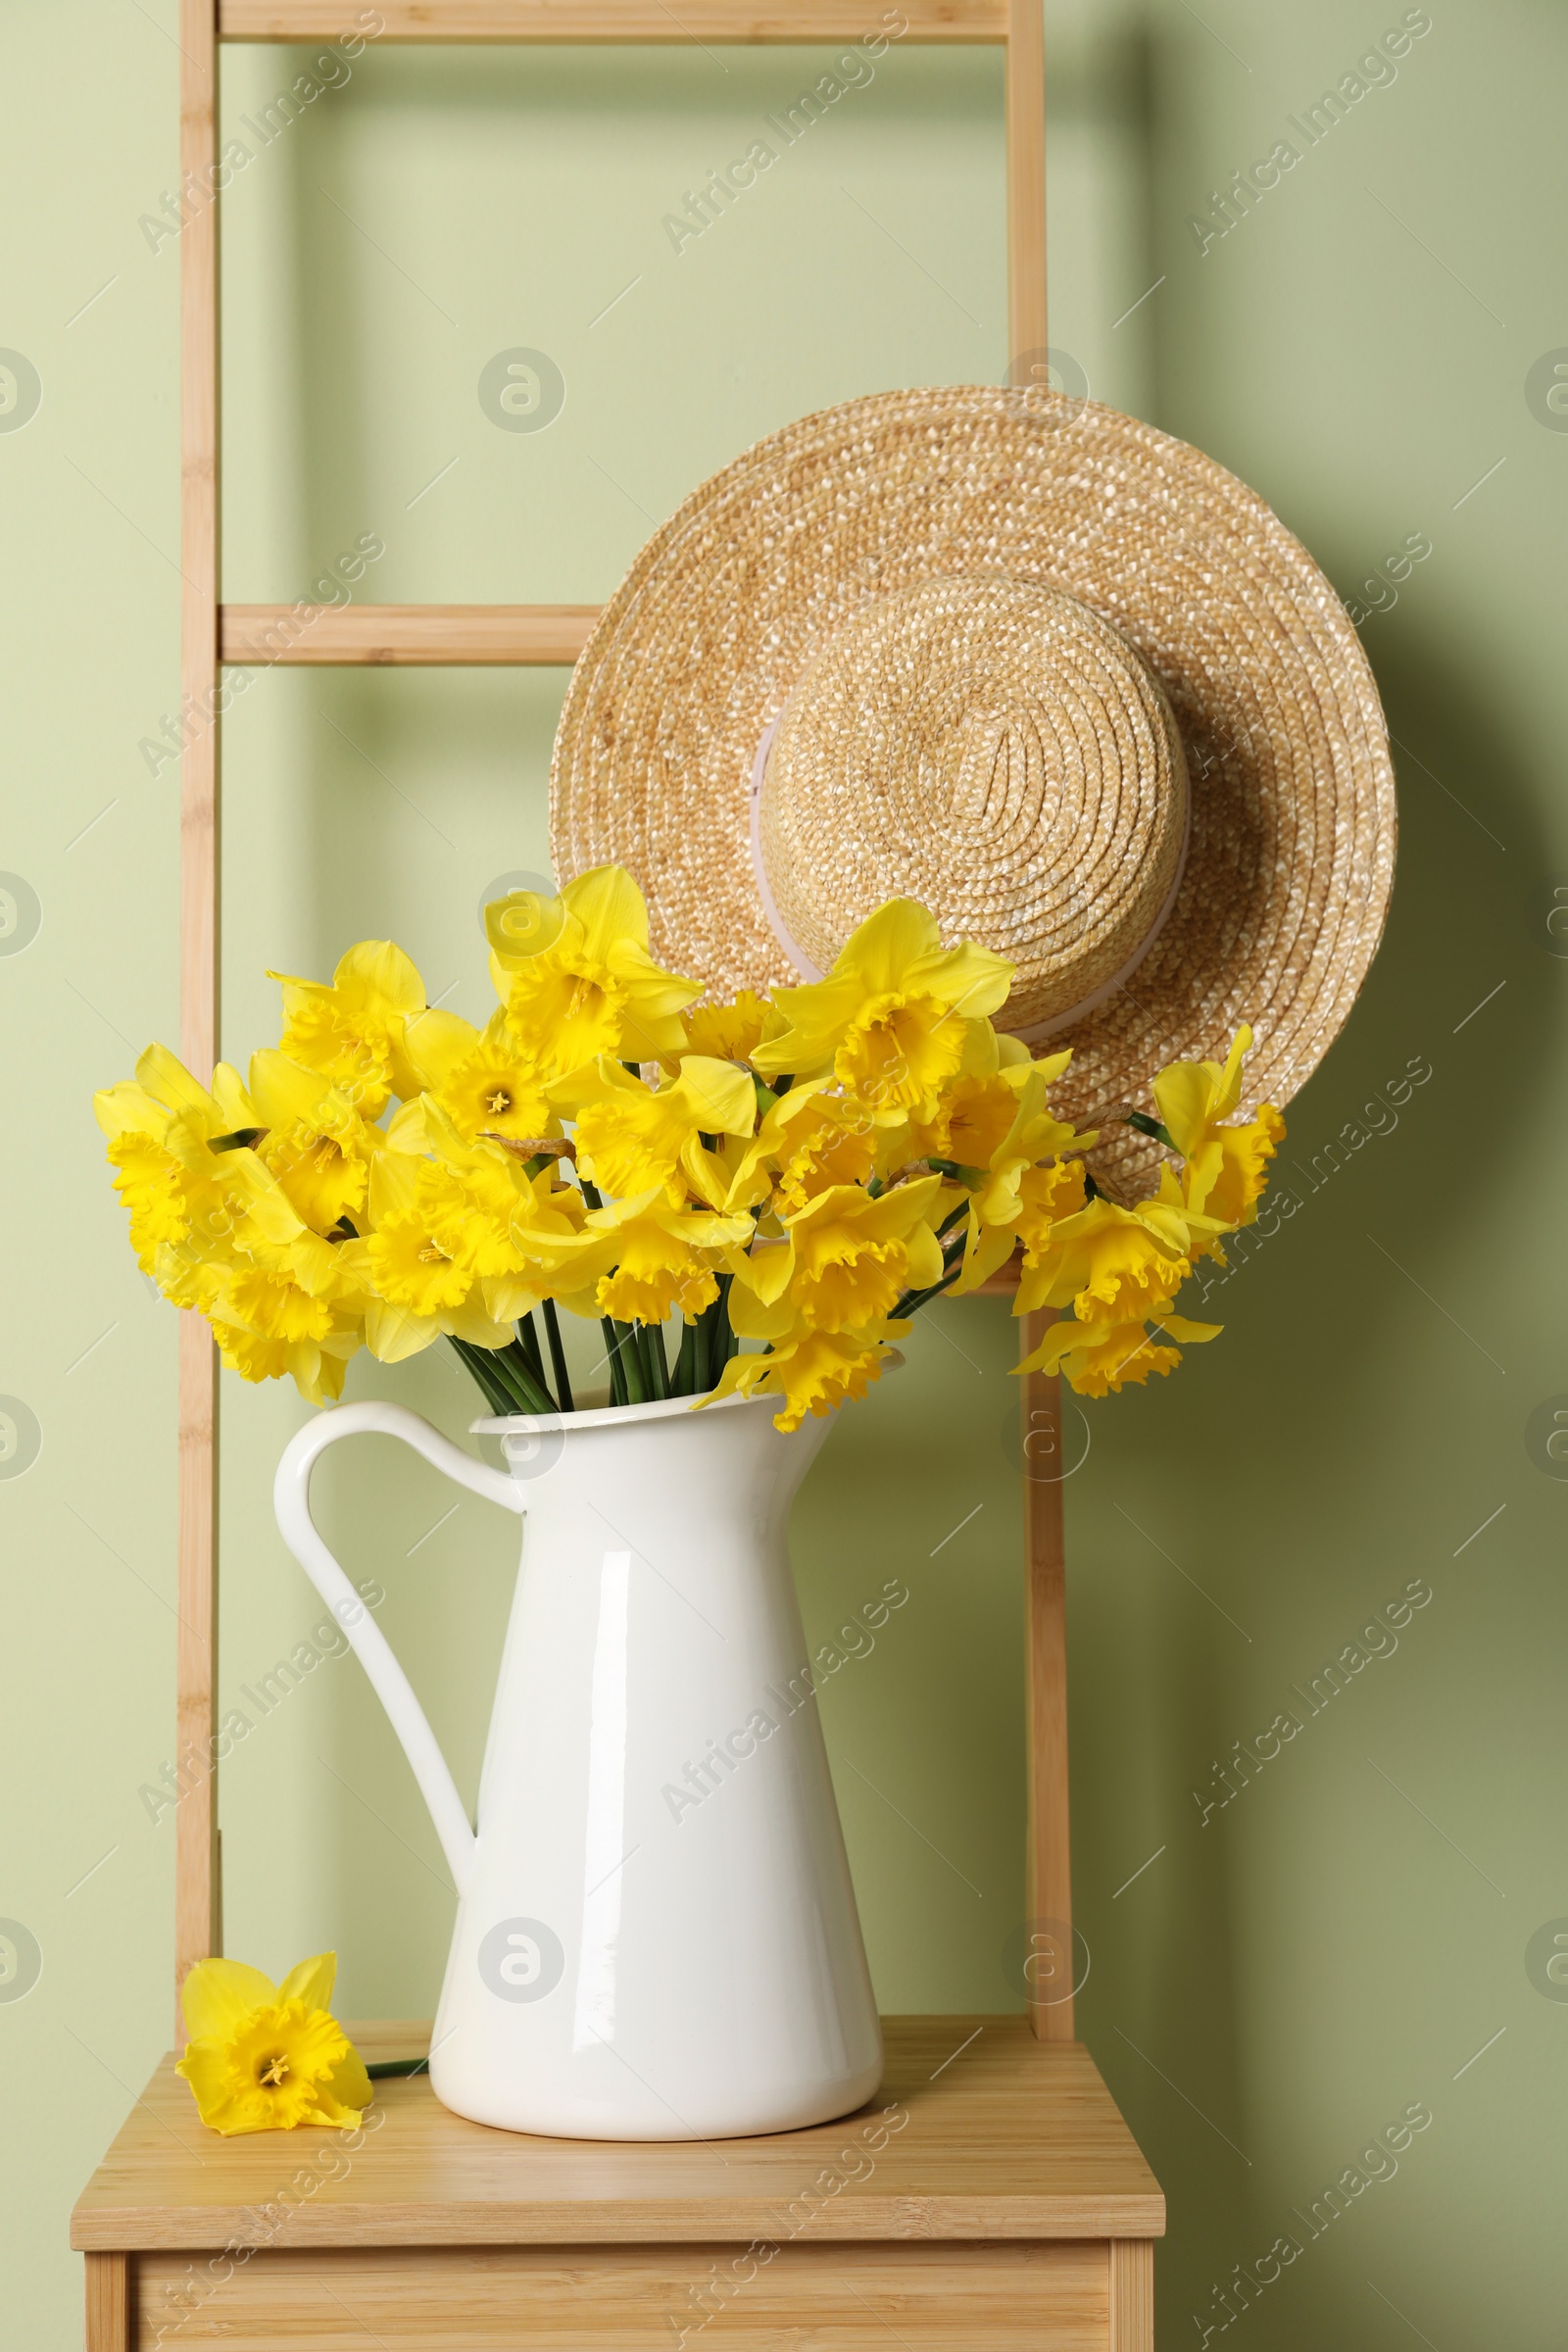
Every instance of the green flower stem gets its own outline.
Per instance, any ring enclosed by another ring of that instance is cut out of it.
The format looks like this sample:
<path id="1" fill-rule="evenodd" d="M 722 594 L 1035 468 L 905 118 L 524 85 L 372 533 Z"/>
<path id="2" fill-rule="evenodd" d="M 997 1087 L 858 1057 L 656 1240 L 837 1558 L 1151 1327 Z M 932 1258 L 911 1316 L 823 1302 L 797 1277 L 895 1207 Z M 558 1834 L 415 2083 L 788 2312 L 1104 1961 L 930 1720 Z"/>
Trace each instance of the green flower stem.
<path id="1" fill-rule="evenodd" d="M 907 1319 L 929 1302 L 946 1292 L 957 1278 L 962 1269 L 961 1258 L 940 1282 L 922 1291 L 906 1295 L 897 1302 L 893 1312 L 895 1319 Z"/>
<path id="2" fill-rule="evenodd" d="M 702 1320 L 683 1324 L 680 1347 L 672 1384 L 672 1394 L 678 1396 L 690 1396 L 697 1393 L 700 1360 L 706 1360 L 706 1332 Z"/>
<path id="3" fill-rule="evenodd" d="M 725 1365 L 739 1347 L 729 1323 L 728 1303 L 729 1292 L 733 1277 L 727 1274 L 717 1276 L 719 1297 L 708 1313 L 712 1317 L 709 1338 L 709 1353 L 705 1386 L 710 1390 L 717 1386 Z"/>
<path id="4" fill-rule="evenodd" d="M 626 1402 L 639 1405 L 649 1400 L 649 1391 L 645 1365 L 637 1341 L 636 1325 L 616 1321 L 612 1325 L 617 1352 L 626 1391 Z"/>
<path id="5" fill-rule="evenodd" d="M 634 1322 L 630 1327 L 643 1388 L 645 1400 L 651 1401 L 657 1398 L 649 1329 L 639 1322 Z"/>
<path id="6" fill-rule="evenodd" d="M 493 1412 L 500 1416 L 510 1414 L 514 1408 L 512 1397 L 489 1368 L 489 1351 L 473 1348 L 452 1336 L 450 1344 L 480 1390 Z"/>
<path id="7" fill-rule="evenodd" d="M 514 1340 L 507 1348 L 491 1351 L 493 1364 L 499 1378 L 510 1390 L 514 1400 L 513 1408 L 530 1414 L 553 1414 L 557 1407 L 547 1389 L 535 1377 L 524 1352 Z"/>
<path id="8" fill-rule="evenodd" d="M 653 1396 L 660 1400 L 667 1399 L 670 1394 L 667 1360 L 662 1330 L 659 1325 L 645 1325 L 642 1331 L 642 1338 L 647 1356 Z"/>
<path id="9" fill-rule="evenodd" d="M 612 1373 L 612 1401 L 618 1406 L 648 1401 L 648 1388 L 632 1326 L 605 1316 L 602 1320 Z M 603 1199 L 597 1187 L 578 1171 L 579 1188 L 591 1211 L 603 1208 Z"/>
<path id="10" fill-rule="evenodd" d="M 531 1313 L 518 1319 L 514 1327 L 517 1340 L 526 1358 L 529 1370 L 541 1388 L 548 1392 L 548 1385 L 536 1328 Z"/>
<path id="11" fill-rule="evenodd" d="M 556 1304 L 552 1298 L 543 1300 L 543 1312 L 555 1378 L 556 1393 L 563 1412 L 573 1412 L 575 1408 Z"/>
<path id="12" fill-rule="evenodd" d="M 504 1417 L 522 1412 L 533 1414 L 554 1412 L 554 1402 L 530 1379 L 520 1350 L 514 1345 L 502 1350 L 485 1349 L 453 1338 L 451 1343 L 494 1411 Z"/>
<path id="13" fill-rule="evenodd" d="M 604 1337 L 611 1379 L 611 1403 L 615 1406 L 624 1406 L 630 1401 L 624 1370 L 620 1355 L 621 1343 L 612 1320 L 607 1316 L 601 1318 L 601 1329 Z"/>
<path id="14" fill-rule="evenodd" d="M 369 2080 L 373 2081 L 415 2077 L 425 2072 L 429 2063 L 428 2056 L 415 2060 L 408 2059 L 374 2062 L 366 2065 L 365 2072 Z"/>

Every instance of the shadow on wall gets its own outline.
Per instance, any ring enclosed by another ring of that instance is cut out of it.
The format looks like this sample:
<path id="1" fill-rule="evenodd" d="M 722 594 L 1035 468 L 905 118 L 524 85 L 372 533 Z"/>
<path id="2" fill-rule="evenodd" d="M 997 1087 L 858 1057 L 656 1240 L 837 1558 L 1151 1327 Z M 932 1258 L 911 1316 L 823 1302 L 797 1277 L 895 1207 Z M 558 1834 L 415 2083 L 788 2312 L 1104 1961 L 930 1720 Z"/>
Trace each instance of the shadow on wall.
<path id="1" fill-rule="evenodd" d="M 1385 1594 L 1367 1590 L 1367 1545 L 1337 1542 L 1337 1494 L 1324 1487 L 1323 1464 L 1373 1526 L 1391 1591 L 1426 1563 L 1384 1471 L 1396 1329 L 1408 1331 L 1413 1280 L 1434 1295 L 1449 1246 L 1502 1196 L 1560 1026 L 1560 985 L 1536 905 L 1549 856 L 1503 710 L 1465 684 L 1472 663 L 1436 634 L 1405 642 L 1381 618 L 1367 626 L 1399 774 L 1400 847 L 1386 941 L 1348 1027 L 1296 1102 L 1272 1192 L 1299 1202 L 1272 1239 L 1231 1250 L 1232 1273 L 1197 1311 L 1226 1324 L 1221 1346 L 1194 1352 L 1167 1386 L 1117 1400 L 1071 1505 L 1074 1837 L 1079 1917 L 1097 1956 L 1079 2025 L 1172 2200 L 1172 2236 L 1160 2260 L 1161 2327 L 1182 2328 L 1239 2257 L 1265 2248 L 1282 2223 L 1280 2201 L 1238 2157 L 1291 2156 L 1289 2129 L 1266 2121 L 1250 2059 L 1257 2034 L 1322 2034 L 1329 2021 L 1311 2014 L 1313 1972 L 1290 1987 L 1255 1981 L 1260 1893 L 1243 1881 L 1245 1847 L 1202 1828 L 1191 1791 L 1214 1786 L 1211 1760 L 1267 1717 L 1254 1693 L 1273 1685 L 1258 1665 L 1283 1627 L 1304 1655 L 1317 1636 L 1301 1624 L 1353 1624 Z M 1152 1631 L 1108 1568 L 1133 1541 L 1120 1505 L 1261 1639 L 1253 1650 L 1175 1579 L 1157 1588 Z M 1506 1387 L 1490 1358 L 1431 1302 L 1431 1346 L 1448 1350 L 1480 1428 L 1494 1414 L 1515 1447 Z M 1144 1903 L 1116 1902 L 1101 1854 L 1124 1855 L 1131 1822 L 1157 1822 L 1171 1848 Z M 1326 1896 L 1313 1932 L 1332 1937 L 1351 1929 Z M 1200 2118 L 1151 2068 L 1155 2063 L 1201 2100 Z M 1319 2317 L 1344 2314 L 1326 2278 Z M 1401 1074 L 1428 1069 L 1397 1108 Z"/>

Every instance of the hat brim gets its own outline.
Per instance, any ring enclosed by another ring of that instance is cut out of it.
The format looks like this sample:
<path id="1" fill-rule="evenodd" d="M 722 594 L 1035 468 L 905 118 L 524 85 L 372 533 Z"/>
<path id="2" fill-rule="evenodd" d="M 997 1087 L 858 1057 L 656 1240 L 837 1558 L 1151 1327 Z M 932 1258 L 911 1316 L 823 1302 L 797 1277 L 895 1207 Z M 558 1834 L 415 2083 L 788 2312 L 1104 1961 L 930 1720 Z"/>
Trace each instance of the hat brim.
<path id="1" fill-rule="evenodd" d="M 1192 799 L 1191 841 L 1178 897 L 1157 938 L 1109 1002 L 1050 1042 L 1074 1057 L 1053 1099 L 1081 1124 L 1148 1097 L 1148 1080 L 1170 1059 L 1222 1059 L 1239 1023 L 1253 1026 L 1245 1108 L 1290 1101 L 1343 1027 L 1381 937 L 1393 875 L 1396 816 L 1387 733 L 1370 669 L 1343 603 L 1303 548 L 1254 493 L 1193 447 L 1107 408 L 1031 388 L 951 387 L 873 395 L 805 418 L 759 443 L 695 491 L 649 542 L 600 617 L 574 668 L 552 765 L 551 835 L 560 880 L 612 860 L 629 868 L 649 900 L 655 956 L 723 996 L 799 979 L 769 924 L 752 858 L 749 793 L 757 745 L 814 653 L 862 605 L 936 574 L 1002 572 L 1067 590 L 1121 631 L 1162 681 L 1184 742 Z M 1119 1191 L 1142 1189 L 1153 1149 L 1119 1125 L 1105 1136 L 1096 1167 Z"/>

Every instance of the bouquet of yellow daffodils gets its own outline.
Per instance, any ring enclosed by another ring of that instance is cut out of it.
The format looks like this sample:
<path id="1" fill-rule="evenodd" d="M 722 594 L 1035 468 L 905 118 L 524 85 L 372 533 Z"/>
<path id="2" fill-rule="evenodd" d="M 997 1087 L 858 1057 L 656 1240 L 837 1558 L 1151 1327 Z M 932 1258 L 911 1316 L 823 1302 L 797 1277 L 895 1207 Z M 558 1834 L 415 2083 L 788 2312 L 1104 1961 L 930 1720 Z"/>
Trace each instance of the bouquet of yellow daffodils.
<path id="1" fill-rule="evenodd" d="M 1251 1219 L 1283 1123 L 1272 1108 L 1237 1124 L 1245 1027 L 1224 1063 L 1173 1063 L 1152 1081 L 1153 1112 L 1117 1111 L 1165 1148 L 1156 1193 L 1129 1207 L 1098 1191 L 1084 1155 L 1098 1140 L 1055 1117 L 1048 1097 L 1069 1054 L 1038 1059 L 991 1023 L 1013 980 L 1007 961 L 972 942 L 944 950 L 932 915 L 911 901 L 892 901 L 858 928 L 822 981 L 708 1005 L 701 986 L 654 963 L 644 900 L 627 872 L 605 866 L 547 899 L 515 891 L 485 913 L 498 1007 L 482 1030 L 426 1003 L 418 972 L 392 943 L 354 946 L 326 983 L 284 977 L 282 1039 L 252 1056 L 248 1078 L 220 1063 L 208 1090 L 159 1045 L 94 1102 L 140 1263 L 170 1299 L 208 1317 L 225 1362 L 254 1382 L 289 1373 L 312 1402 L 339 1396 L 346 1362 L 361 1347 L 394 1362 L 447 1338 L 498 1414 L 574 1410 L 559 1310 L 601 1324 L 612 1404 L 762 1391 L 779 1397 L 781 1429 L 864 1393 L 913 1313 L 939 1294 L 971 1292 L 1020 1251 L 1016 1312 L 1059 1310 L 1029 1366 L 1062 1370 L 1079 1393 L 1098 1396 L 1175 1365 L 1180 1347 L 1216 1334 L 1172 1310 L 1192 1264 Z"/>

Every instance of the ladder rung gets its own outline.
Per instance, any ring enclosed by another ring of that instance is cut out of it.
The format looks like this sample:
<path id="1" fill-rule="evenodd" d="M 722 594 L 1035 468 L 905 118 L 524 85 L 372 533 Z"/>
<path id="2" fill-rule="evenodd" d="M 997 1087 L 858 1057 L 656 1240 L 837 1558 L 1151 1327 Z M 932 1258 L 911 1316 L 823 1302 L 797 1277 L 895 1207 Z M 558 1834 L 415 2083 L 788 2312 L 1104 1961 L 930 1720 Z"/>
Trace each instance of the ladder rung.
<path id="1" fill-rule="evenodd" d="M 973 1296 L 1003 1297 L 1015 1298 L 1019 1284 L 1020 1261 L 1016 1253 L 979 1286 Z"/>
<path id="2" fill-rule="evenodd" d="M 219 608 L 220 661 L 228 664 L 443 665 L 571 665 L 581 651 L 600 610 L 599 606 L 467 605 L 309 606 L 230 604 Z"/>
<path id="3" fill-rule="evenodd" d="M 696 41 L 791 44 L 858 40 L 890 30 L 882 22 L 868 22 L 867 0 L 778 0 L 769 8 L 744 0 L 684 0 L 674 13 L 656 0 L 376 0 L 386 29 L 377 38 L 406 41 L 526 41 L 564 43 L 676 43 Z M 219 26 L 220 38 L 252 41 L 334 39 L 343 33 L 344 0 L 220 0 Z M 897 37 L 916 42 L 1003 42 L 1007 37 L 1007 0 L 902 0 L 887 16 L 906 19 L 907 29 Z"/>

